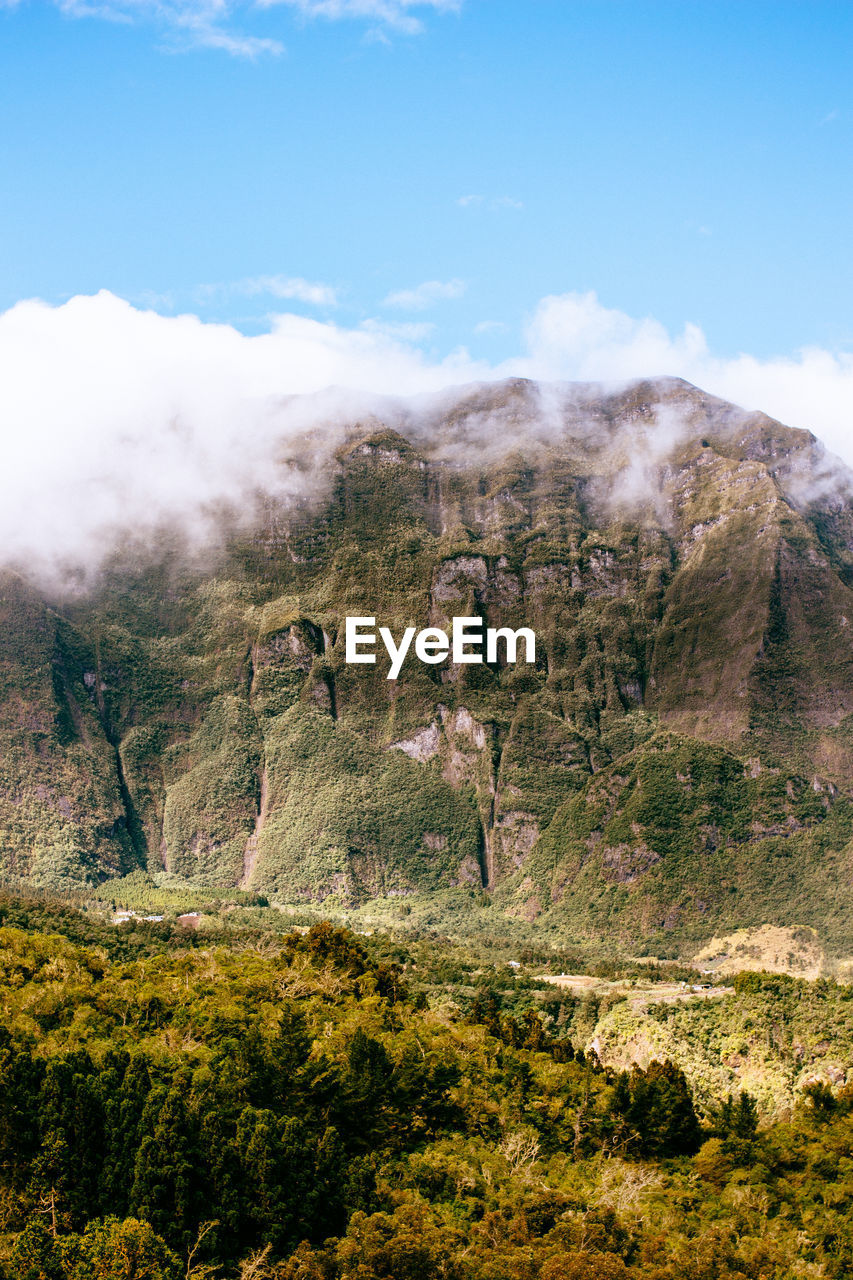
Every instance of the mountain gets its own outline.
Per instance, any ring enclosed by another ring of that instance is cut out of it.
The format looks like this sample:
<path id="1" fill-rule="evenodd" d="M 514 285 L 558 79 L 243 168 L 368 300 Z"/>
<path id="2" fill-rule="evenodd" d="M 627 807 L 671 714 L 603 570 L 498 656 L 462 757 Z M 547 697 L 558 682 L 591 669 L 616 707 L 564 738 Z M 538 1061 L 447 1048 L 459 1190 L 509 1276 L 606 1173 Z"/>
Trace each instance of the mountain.
<path id="1" fill-rule="evenodd" d="M 813 436 L 716 399 L 681 381 L 664 378 L 609 392 L 590 385 L 541 386 L 520 380 L 458 389 L 430 401 L 379 405 L 375 415 L 282 443 L 281 465 L 301 486 L 278 498 L 274 478 L 239 511 L 217 513 L 222 536 L 202 552 L 168 528 L 150 546 L 112 548 L 86 590 L 29 580 L 20 565 L 0 577 L 0 864 L 7 878 L 53 888 L 100 883 L 143 866 L 213 885 L 249 887 L 288 900 L 358 901 L 468 886 L 502 910 L 565 938 L 698 939 L 761 923 L 814 927 L 833 951 L 849 948 L 853 891 L 853 485 Z M 536 663 L 508 662 L 426 665 L 410 654 L 394 682 L 381 646 L 375 666 L 345 662 L 345 617 L 372 616 L 398 639 L 408 626 L 450 628 L 453 616 L 477 616 L 489 627 L 533 628 Z"/>

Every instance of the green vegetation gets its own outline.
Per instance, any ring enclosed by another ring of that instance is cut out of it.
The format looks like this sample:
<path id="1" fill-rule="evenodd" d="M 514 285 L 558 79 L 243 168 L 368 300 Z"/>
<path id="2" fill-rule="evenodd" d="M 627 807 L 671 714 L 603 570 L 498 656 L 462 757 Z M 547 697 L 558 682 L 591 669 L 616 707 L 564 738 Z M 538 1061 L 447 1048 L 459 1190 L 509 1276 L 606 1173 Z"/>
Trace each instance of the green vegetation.
<path id="1" fill-rule="evenodd" d="M 602 1057 L 609 1062 L 647 1061 L 656 1056 L 671 1057 L 680 1064 L 697 1097 L 709 1103 L 731 1091 L 746 1090 L 755 1098 L 764 1116 L 784 1114 L 816 1081 L 825 1086 L 843 1084 L 853 1057 L 853 987 L 821 979 L 811 982 L 757 972 L 737 974 L 733 980 L 734 994 L 723 999 L 656 1003 L 653 996 L 642 1010 L 622 1002 L 600 1019 L 594 1033 Z"/>
<path id="2" fill-rule="evenodd" d="M 566 992 L 483 964 L 459 949 L 378 936 L 366 940 L 323 922 L 302 933 L 223 932 L 218 943 L 156 924 L 98 925 L 67 906 L 6 900 L 0 934 L 0 1274 L 16 1280 L 407 1280 L 783 1280 L 845 1277 L 853 1264 L 853 1236 L 848 1209 L 853 1141 L 853 1094 L 813 1080 L 785 1115 L 769 1123 L 744 1090 L 700 1099 L 677 1062 L 662 1058 L 625 1070 L 602 1064 L 583 1037 L 584 1013 Z M 850 1025 L 830 1017 L 849 991 L 750 974 L 737 979 L 728 1035 L 785 1025 L 788 1049 L 816 1019 L 836 1047 L 851 1051 Z M 722 1006 L 710 1003 L 649 1010 L 649 1019 L 706 1018 Z M 623 972 L 636 981 L 648 967 L 635 963 Z M 603 983 L 618 970 L 599 963 Z M 561 967 L 580 956 L 551 957 Z M 544 958 L 531 951 L 525 969 Z"/>
<path id="3" fill-rule="evenodd" d="M 267 736 L 267 783 L 272 812 L 259 837 L 259 857 L 266 867 L 262 883 L 288 900 L 337 894 L 346 900 L 413 891 L 417 888 L 438 890 L 466 872 L 469 878 L 480 882 L 480 829 L 472 796 L 455 791 L 446 781 L 396 752 L 384 753 L 351 732 L 336 727 L 331 719 L 314 710 L 295 709 L 276 719 Z"/>
<path id="4" fill-rule="evenodd" d="M 822 936 L 835 951 L 850 947 L 851 891 L 835 874 L 835 859 L 846 861 L 853 832 L 853 811 L 848 800 L 833 800 L 801 777 L 776 769 L 749 774 L 742 759 L 719 747 L 661 732 L 594 777 L 580 793 L 563 803 L 517 878 L 500 889 L 501 902 L 525 893 L 539 903 L 556 904 L 541 925 L 562 926 L 565 937 L 577 939 L 601 932 L 625 939 L 644 937 L 650 950 L 667 948 L 666 933 L 677 935 L 682 944 L 708 936 L 709 917 L 722 929 L 771 921 L 793 926 L 814 918 Z"/>

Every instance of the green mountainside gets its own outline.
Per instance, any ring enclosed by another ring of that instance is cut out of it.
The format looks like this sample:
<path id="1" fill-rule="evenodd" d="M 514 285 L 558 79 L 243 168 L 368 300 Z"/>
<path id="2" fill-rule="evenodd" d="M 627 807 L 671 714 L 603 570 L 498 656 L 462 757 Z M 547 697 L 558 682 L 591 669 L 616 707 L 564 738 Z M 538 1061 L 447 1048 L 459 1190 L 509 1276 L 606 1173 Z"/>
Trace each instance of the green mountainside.
<path id="1" fill-rule="evenodd" d="M 701 940 L 759 923 L 814 927 L 831 954 L 849 953 L 853 898 L 853 493 L 813 436 L 719 401 L 680 381 L 659 379 L 609 394 L 588 386 L 540 387 L 522 380 L 464 389 L 420 405 L 387 404 L 373 417 L 282 442 L 281 473 L 302 479 L 298 500 L 255 494 L 242 512 L 221 512 L 222 540 L 203 557 L 175 531 L 164 531 L 156 547 L 114 549 L 86 591 L 42 587 L 11 568 L 0 576 L 0 869 L 10 880 L 58 890 L 98 884 L 143 869 L 214 887 L 256 890 L 283 901 L 357 905 L 371 899 L 420 898 L 456 887 L 559 940 L 614 938 L 624 946 Z M 405 627 L 448 626 L 454 616 L 479 616 L 488 627 L 534 628 L 536 663 L 434 666 L 409 656 L 394 682 L 381 646 L 375 667 L 344 662 L 344 618 L 369 614 L 399 637 Z"/>

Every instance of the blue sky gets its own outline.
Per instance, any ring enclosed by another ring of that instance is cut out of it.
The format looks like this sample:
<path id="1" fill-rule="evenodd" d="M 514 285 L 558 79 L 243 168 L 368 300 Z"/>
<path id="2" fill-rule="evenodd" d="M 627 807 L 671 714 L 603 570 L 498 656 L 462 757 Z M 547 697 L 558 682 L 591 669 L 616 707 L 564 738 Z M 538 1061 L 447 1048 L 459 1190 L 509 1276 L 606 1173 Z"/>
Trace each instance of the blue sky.
<path id="1" fill-rule="evenodd" d="M 0 7 L 0 241 L 4 246 L 0 309 L 34 296 L 52 304 L 105 288 L 139 306 L 232 323 L 248 335 L 269 328 L 269 314 L 286 310 L 352 328 L 381 325 L 438 359 L 461 344 L 475 360 L 503 361 L 519 350 L 524 329 L 544 295 L 595 292 L 604 307 L 659 321 L 671 334 L 694 322 L 721 359 L 745 352 L 762 359 L 813 345 L 835 353 L 853 349 L 851 226 L 853 222 L 853 7 L 846 3 L 602 0 L 469 0 L 407 5 L 391 0 L 291 0 L 269 5 L 121 0 L 56 4 L 22 0 Z"/>
<path id="2" fill-rule="evenodd" d="M 853 5 L 812 0 L 656 0 L 0 0 L 0 434 L 0 547 L 35 564 L 72 556 L 96 564 L 110 529 L 142 530 L 163 517 L 202 530 L 208 507 L 274 482 L 281 445 L 309 421 L 335 431 L 376 405 L 374 393 L 409 394 L 503 376 L 618 382 L 667 373 L 817 434 L 853 467 L 853 165 Z"/>

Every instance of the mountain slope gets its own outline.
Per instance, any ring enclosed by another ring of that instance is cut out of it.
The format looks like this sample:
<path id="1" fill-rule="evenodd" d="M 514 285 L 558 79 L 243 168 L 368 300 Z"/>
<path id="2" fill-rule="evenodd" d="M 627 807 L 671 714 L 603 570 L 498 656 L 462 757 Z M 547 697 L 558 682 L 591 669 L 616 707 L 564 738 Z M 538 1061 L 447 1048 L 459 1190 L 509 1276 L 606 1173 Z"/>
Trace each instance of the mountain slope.
<path id="1" fill-rule="evenodd" d="M 843 477 L 811 435 L 734 408 L 674 379 L 608 392 L 589 386 L 541 387 L 520 381 L 464 389 L 420 405 L 383 405 L 382 416 L 310 437 L 304 456 L 281 460 L 307 471 L 302 500 L 257 499 L 202 562 L 169 533 L 145 552 L 117 551 L 87 595 L 45 600 L 17 576 L 4 577 L 2 858 L 6 873 L 44 884 L 103 879 L 135 865 L 296 897 L 357 899 L 465 884 L 495 890 L 499 904 L 568 935 L 698 936 L 755 923 L 814 924 L 837 947 L 850 937 L 853 768 L 853 513 Z M 399 637 L 406 626 L 449 626 L 454 616 L 479 616 L 487 626 L 533 627 L 537 637 L 536 663 L 426 666 L 410 654 L 394 682 L 381 649 L 375 667 L 344 662 L 344 618 L 369 614 Z"/>

